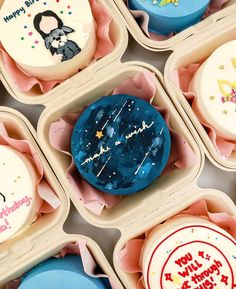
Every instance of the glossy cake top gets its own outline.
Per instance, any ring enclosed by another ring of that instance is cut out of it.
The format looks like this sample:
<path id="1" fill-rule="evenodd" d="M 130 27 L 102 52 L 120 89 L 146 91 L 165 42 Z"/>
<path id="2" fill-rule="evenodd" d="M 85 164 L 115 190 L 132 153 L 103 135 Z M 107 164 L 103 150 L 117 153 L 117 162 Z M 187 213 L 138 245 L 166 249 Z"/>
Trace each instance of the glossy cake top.
<path id="1" fill-rule="evenodd" d="M 124 195 L 137 192 L 145 188 L 153 182 L 161 173 L 165 167 L 170 153 L 170 136 L 168 128 L 164 120 L 158 111 L 147 102 L 136 97 L 125 95 L 115 95 L 113 96 L 104 97 L 92 104 L 83 112 L 74 128 L 71 148 L 76 165 L 82 177 L 95 187 L 106 192 L 118 195 Z"/>

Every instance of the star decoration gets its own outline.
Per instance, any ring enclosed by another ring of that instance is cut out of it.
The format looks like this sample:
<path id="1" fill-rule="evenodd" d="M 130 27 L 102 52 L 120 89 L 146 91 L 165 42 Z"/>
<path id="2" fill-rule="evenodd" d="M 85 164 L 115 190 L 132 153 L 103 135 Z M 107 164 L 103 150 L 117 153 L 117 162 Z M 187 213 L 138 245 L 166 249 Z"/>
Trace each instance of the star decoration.
<path id="1" fill-rule="evenodd" d="M 172 276 L 171 273 L 166 273 L 165 275 L 166 281 L 169 281 L 173 282 Z"/>
<path id="2" fill-rule="evenodd" d="M 100 139 L 104 136 L 102 131 L 98 131 L 96 132 L 96 136 L 99 140 Z"/>
<path id="3" fill-rule="evenodd" d="M 224 285 L 228 285 L 228 276 L 222 275 L 221 282 L 224 283 L 226 284 Z"/>
<path id="4" fill-rule="evenodd" d="M 204 255 L 204 251 L 199 251 L 198 254 L 198 256 L 202 257 L 204 259 L 205 258 Z"/>
<path id="5" fill-rule="evenodd" d="M 209 261 L 210 261 L 211 258 L 210 255 L 207 254 L 205 259 Z"/>

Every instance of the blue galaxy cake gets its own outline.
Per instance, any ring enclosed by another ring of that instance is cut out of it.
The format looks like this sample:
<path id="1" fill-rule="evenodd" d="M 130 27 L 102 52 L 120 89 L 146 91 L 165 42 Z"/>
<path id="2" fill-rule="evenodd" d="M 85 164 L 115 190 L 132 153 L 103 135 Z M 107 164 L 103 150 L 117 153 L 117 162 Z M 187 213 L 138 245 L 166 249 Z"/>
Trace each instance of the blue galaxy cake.
<path id="1" fill-rule="evenodd" d="M 151 32 L 168 35 L 173 32 L 179 32 L 186 28 L 191 26 L 199 22 L 206 10 L 209 5 L 210 0 L 129 0 L 129 8 L 132 10 L 141 10 L 146 12 L 149 16 L 149 28 Z"/>
<path id="2" fill-rule="evenodd" d="M 147 102 L 136 97 L 122 94 L 105 97 L 100 99 L 86 108 L 79 118 L 74 128 L 71 141 L 71 147 L 72 153 L 76 166 L 82 177 L 86 180 L 93 186 L 101 191 L 116 195 L 128 195 L 142 190 L 148 186 L 161 174 L 167 163 L 170 151 L 170 135 L 169 130 L 164 120 L 159 112 L 151 105 Z"/>
<path id="3" fill-rule="evenodd" d="M 18 289 L 66 289 L 70 288 L 83 289 L 111 289 L 111 286 L 106 278 L 95 278 L 91 277 L 85 273 L 82 264 L 81 257 L 76 255 L 69 255 L 62 259 L 51 258 L 35 267 L 22 278 L 22 281 Z"/>

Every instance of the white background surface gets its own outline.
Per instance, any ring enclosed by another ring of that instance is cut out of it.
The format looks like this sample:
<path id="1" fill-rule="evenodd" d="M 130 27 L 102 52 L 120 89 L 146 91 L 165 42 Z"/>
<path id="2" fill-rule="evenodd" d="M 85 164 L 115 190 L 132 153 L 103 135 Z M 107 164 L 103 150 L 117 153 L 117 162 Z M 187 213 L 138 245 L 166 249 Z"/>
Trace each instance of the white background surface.
<path id="1" fill-rule="evenodd" d="M 100 246 L 103 250 L 109 261 L 112 262 L 113 249 L 119 237 L 119 231 L 115 230 L 105 230 L 94 227 L 89 224 L 84 220 L 80 216 L 72 205 L 70 214 L 65 225 L 66 232 L 86 235 L 94 239 Z M 199 179 L 199 186 L 213 188 L 221 190 L 228 194 L 236 203 L 236 194 L 235 190 L 236 186 L 236 173 L 225 172 L 216 168 L 207 160 L 202 174 Z M 170 54 L 169 52 L 161 53 L 156 53 L 147 51 L 137 44 L 135 42 L 130 35 L 129 47 L 122 61 L 128 61 L 137 60 L 149 63 L 158 68 L 162 73 L 167 58 Z M 32 123 L 36 127 L 38 118 L 43 109 L 43 106 L 31 106 L 19 103 L 9 96 L 4 87 L 0 83 L 0 105 L 9 106 L 22 112 Z"/>

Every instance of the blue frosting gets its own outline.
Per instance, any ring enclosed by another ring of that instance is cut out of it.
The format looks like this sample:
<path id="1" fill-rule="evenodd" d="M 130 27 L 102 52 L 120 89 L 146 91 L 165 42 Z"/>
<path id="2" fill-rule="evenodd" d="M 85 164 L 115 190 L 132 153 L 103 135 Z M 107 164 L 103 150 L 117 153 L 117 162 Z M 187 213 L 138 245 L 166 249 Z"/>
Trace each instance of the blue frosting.
<path id="1" fill-rule="evenodd" d="M 71 149 L 76 166 L 83 178 L 99 190 L 116 195 L 128 195 L 140 191 L 148 186 L 161 174 L 167 163 L 170 151 L 170 137 L 169 130 L 165 122 L 160 113 L 147 102 L 136 97 L 125 95 L 115 95 L 102 98 L 91 105 L 83 112 L 76 124 L 73 131 L 71 143 Z"/>
<path id="2" fill-rule="evenodd" d="M 179 32 L 186 28 L 191 26 L 199 22 L 210 3 L 210 0 L 179 0 L 177 5 L 170 3 L 164 6 L 160 7 L 159 5 L 162 0 L 157 0 L 157 4 L 153 4 L 153 0 L 129 0 L 129 5 L 130 9 L 135 10 L 140 10 L 144 11 L 148 13 L 150 17 L 149 26 L 150 31 L 158 33 L 167 35 L 173 32 Z"/>
<path id="3" fill-rule="evenodd" d="M 62 259 L 51 258 L 35 267 L 24 276 L 20 285 L 18 289 L 69 289 L 67 288 L 74 289 L 72 288 L 81 289 L 111 289 L 109 282 L 106 278 L 93 278 L 85 274 L 82 264 L 81 257 L 74 255 L 69 255 Z"/>

